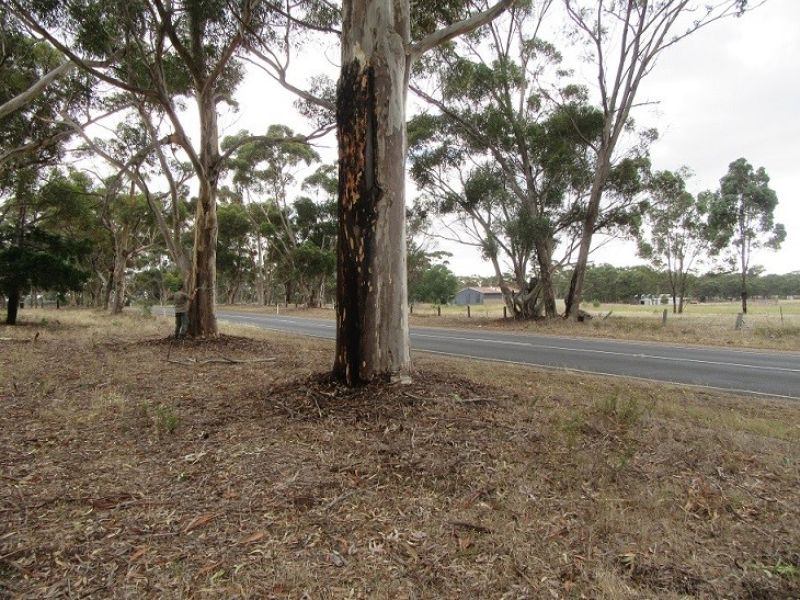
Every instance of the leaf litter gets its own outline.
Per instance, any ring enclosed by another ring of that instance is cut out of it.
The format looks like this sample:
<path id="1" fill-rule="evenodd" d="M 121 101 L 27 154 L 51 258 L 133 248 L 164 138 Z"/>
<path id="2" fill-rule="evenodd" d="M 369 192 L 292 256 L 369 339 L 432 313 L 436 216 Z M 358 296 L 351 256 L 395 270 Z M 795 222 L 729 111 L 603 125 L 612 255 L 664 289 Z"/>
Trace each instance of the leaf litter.
<path id="1" fill-rule="evenodd" d="M 98 326 L 91 335 L 75 333 L 65 316 L 58 329 L 0 356 L 0 467 L 0 596 L 20 597 L 419 598 L 572 598 L 709 597 L 792 598 L 800 595 L 796 571 L 800 545 L 798 443 L 693 425 L 648 413 L 632 425 L 597 400 L 615 386 L 602 381 L 496 366 L 478 375 L 472 363 L 419 358 L 410 382 L 383 382 L 350 390 L 317 372 L 332 359 L 328 343 L 268 334 L 234 335 L 171 346 L 172 356 L 199 365 L 191 370 L 164 360 L 171 343 L 147 330 L 109 331 Z M 230 357 L 229 363 L 201 362 L 216 356 Z M 256 357 L 275 357 L 271 363 L 247 362 Z"/>

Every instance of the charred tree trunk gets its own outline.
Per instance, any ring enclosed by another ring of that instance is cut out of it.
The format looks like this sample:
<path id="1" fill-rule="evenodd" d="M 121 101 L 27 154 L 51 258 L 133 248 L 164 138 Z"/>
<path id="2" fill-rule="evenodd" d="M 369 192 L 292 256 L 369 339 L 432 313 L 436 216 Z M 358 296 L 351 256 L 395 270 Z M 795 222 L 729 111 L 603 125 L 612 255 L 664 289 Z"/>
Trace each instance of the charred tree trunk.
<path id="1" fill-rule="evenodd" d="M 286 306 L 288 307 L 293 297 L 294 293 L 294 288 L 292 280 L 287 280 L 284 285 L 284 301 Z"/>
<path id="2" fill-rule="evenodd" d="M 7 325 L 15 325 L 17 321 L 20 300 L 21 292 L 19 286 L 13 286 L 9 291 L 9 295 L 8 299 L 6 321 L 5 321 Z"/>
<path id="3" fill-rule="evenodd" d="M 257 259 L 255 273 L 255 278 L 256 300 L 259 305 L 266 305 L 264 266 L 262 243 L 261 237 L 259 234 L 256 239 L 257 253 Z"/>
<path id="4" fill-rule="evenodd" d="M 337 337 L 333 375 L 350 385 L 410 370 L 410 355 L 408 329 L 405 232 L 405 172 L 406 146 L 405 111 L 409 72 L 410 19 L 408 3 L 389 0 L 353 0 L 344 4 L 342 46 L 342 69 L 337 92 L 337 119 L 339 147 L 339 186 L 337 260 Z"/>
<path id="5" fill-rule="evenodd" d="M 742 307 L 742 311 L 745 315 L 747 312 L 747 306 L 748 294 L 746 286 L 746 281 L 743 276 L 742 284 L 741 299 Z"/>

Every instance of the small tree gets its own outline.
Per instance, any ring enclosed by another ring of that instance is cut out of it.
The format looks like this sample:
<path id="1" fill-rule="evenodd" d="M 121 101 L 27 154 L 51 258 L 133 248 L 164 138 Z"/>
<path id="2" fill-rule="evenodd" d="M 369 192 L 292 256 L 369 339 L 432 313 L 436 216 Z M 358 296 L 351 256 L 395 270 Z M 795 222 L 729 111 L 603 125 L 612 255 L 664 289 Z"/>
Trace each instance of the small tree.
<path id="1" fill-rule="evenodd" d="M 762 247 L 778 249 L 786 236 L 785 226 L 774 222 L 774 212 L 778 202 L 777 194 L 769 187 L 769 177 L 762 166 L 756 170 L 743 157 L 729 164 L 728 173 L 721 179 L 719 192 L 711 197 L 711 234 L 720 245 L 732 245 L 731 257 L 740 267 L 742 312 L 747 313 L 747 279 L 753 249 Z"/>
<path id="2" fill-rule="evenodd" d="M 70 221 L 81 219 L 85 213 L 87 194 L 56 193 L 53 187 L 42 181 L 37 169 L 29 168 L 15 172 L 13 179 L 14 187 L 9 187 L 0 217 L 0 293 L 8 295 L 6 324 L 16 325 L 18 308 L 23 292 L 29 288 L 53 290 L 62 293 L 69 290 L 79 290 L 90 274 L 82 261 L 90 252 L 86 237 L 78 235 L 71 235 Z M 55 171 L 51 176 L 55 179 L 64 179 Z"/>
<path id="3" fill-rule="evenodd" d="M 459 287 L 458 280 L 446 265 L 433 265 L 423 273 L 419 287 L 416 294 L 419 300 L 439 304 L 446 304 L 450 302 L 455 295 Z"/>
<path id="4" fill-rule="evenodd" d="M 683 313 L 688 275 L 696 266 L 710 246 L 707 227 L 708 193 L 695 197 L 686 190 L 686 179 L 690 173 L 685 167 L 677 172 L 663 171 L 654 173 L 649 184 L 650 194 L 650 205 L 645 214 L 647 234 L 639 236 L 639 252 L 642 257 L 650 259 L 655 267 L 666 269 L 670 286 L 674 313 Z"/>

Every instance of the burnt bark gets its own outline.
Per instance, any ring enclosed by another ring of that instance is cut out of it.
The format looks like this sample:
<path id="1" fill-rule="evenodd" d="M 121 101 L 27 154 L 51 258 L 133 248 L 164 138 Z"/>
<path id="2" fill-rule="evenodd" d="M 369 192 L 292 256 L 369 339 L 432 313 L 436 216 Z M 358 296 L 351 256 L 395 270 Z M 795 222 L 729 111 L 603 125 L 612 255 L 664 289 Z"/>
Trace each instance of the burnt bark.
<path id="1" fill-rule="evenodd" d="M 541 297 L 542 307 L 545 317 L 550 318 L 554 318 L 558 316 L 556 304 L 555 292 L 553 286 L 551 270 L 552 268 L 552 249 L 550 245 L 547 241 L 537 243 L 536 253 L 539 270 L 539 283 L 541 287 Z"/>
<path id="2" fill-rule="evenodd" d="M 343 23 L 343 65 L 337 91 L 337 131 L 339 143 L 339 185 L 337 259 L 337 340 L 333 375 L 350 386 L 380 378 L 410 370 L 405 245 L 405 166 L 406 150 L 405 109 L 408 85 L 410 26 L 408 4 L 386 1 L 355 0 L 345 4 Z"/>
<path id="3" fill-rule="evenodd" d="M 578 257 L 570 283 L 570 287 L 565 302 L 565 317 L 574 320 L 580 320 L 580 307 L 585 276 L 595 225 L 597 221 L 603 190 L 606 184 L 610 167 L 610 153 L 614 146 L 605 142 L 599 153 L 598 165 L 594 177 L 586 214 L 583 223 Z M 609 134 L 607 130 L 604 135 L 607 139 Z"/>
<path id="4" fill-rule="evenodd" d="M 409 0 L 346 0 L 342 6 L 342 69 L 337 91 L 337 132 L 339 144 L 339 224 L 337 246 L 337 339 L 333 375 L 350 386 L 410 370 L 405 229 L 406 101 L 411 63 L 427 50 L 480 26 L 500 14 L 512 1 L 502 0 L 485 11 L 432 33 L 415 44 L 411 44 Z"/>
<path id="5" fill-rule="evenodd" d="M 376 224 L 376 205 L 382 193 L 376 183 L 375 146 L 375 113 L 372 69 L 363 67 L 357 60 L 342 68 L 337 105 L 337 122 L 339 134 L 339 187 L 337 261 L 337 343 L 334 374 L 350 385 L 367 380 L 367 373 L 361 373 L 361 366 L 367 367 L 365 350 L 361 333 L 365 331 L 368 308 L 370 260 L 374 251 L 374 231 Z"/>
<path id="6" fill-rule="evenodd" d="M 8 325 L 15 325 L 17 321 L 21 292 L 19 286 L 13 286 L 9 291 L 6 320 L 5 323 Z"/>

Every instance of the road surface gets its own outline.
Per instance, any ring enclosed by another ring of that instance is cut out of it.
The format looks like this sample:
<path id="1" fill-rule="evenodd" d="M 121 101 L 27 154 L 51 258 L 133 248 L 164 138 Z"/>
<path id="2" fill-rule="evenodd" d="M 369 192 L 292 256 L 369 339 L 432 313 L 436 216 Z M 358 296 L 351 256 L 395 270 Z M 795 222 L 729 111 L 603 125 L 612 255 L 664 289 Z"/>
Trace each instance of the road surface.
<path id="1" fill-rule="evenodd" d="M 740 350 L 705 347 L 684 347 L 669 344 L 500 332 L 495 330 L 412 327 L 411 343 L 414 350 L 471 358 L 578 371 L 588 373 L 628 377 L 680 384 L 696 385 L 744 393 L 800 399 L 800 353 Z M 334 323 L 328 320 L 233 312 L 225 310 L 217 313 L 220 320 L 302 335 L 330 339 L 335 337 Z"/>

